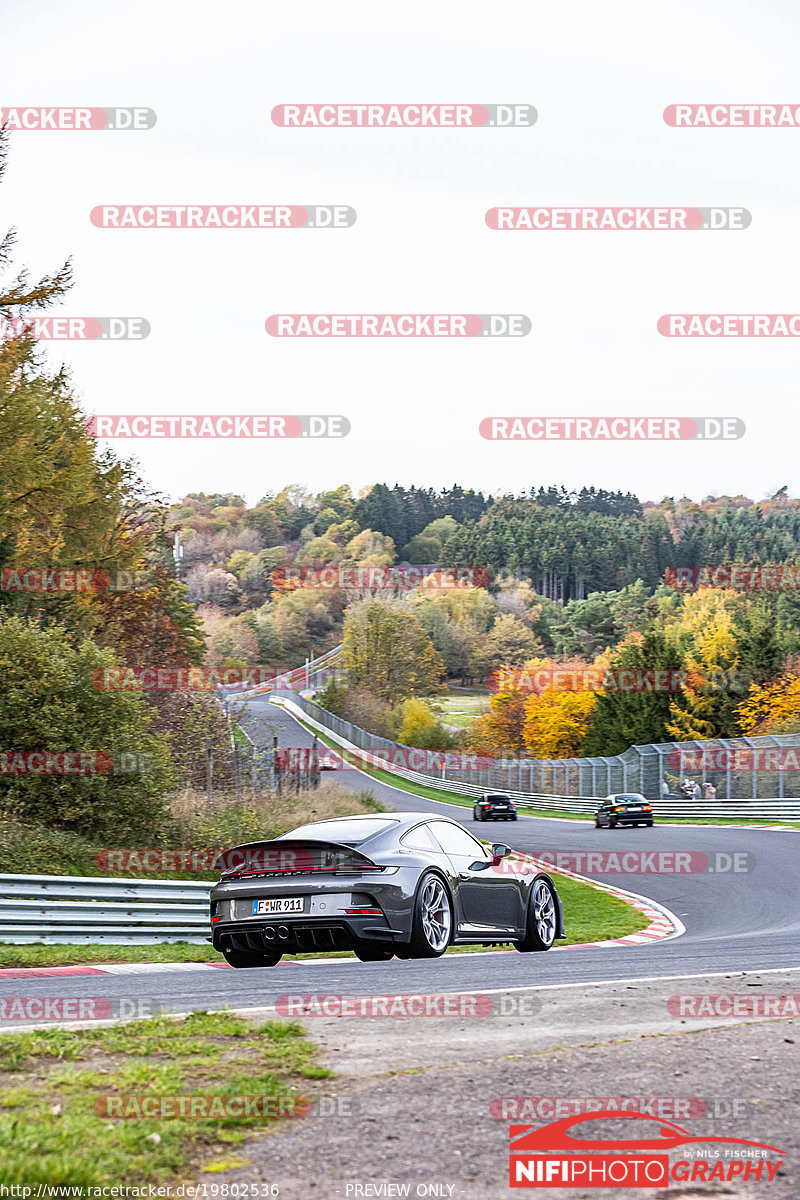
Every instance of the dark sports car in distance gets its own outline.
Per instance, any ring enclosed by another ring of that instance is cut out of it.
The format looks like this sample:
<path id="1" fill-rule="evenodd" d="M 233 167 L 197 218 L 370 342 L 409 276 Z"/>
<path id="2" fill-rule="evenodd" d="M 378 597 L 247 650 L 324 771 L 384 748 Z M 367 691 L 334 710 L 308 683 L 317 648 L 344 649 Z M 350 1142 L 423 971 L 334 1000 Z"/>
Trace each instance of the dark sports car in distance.
<path id="1" fill-rule="evenodd" d="M 480 800 L 476 801 L 473 807 L 473 819 L 478 821 L 503 819 L 508 820 L 517 820 L 516 806 L 509 795 L 501 793 L 485 793 Z"/>
<path id="2" fill-rule="evenodd" d="M 654 822 L 652 807 L 644 795 L 637 793 L 618 793 L 607 796 L 599 805 L 595 814 L 595 828 L 614 828 L 619 825 L 643 825 L 652 827 Z"/>
<path id="3" fill-rule="evenodd" d="M 273 966 L 285 955 L 308 951 L 352 949 L 361 961 L 439 957 L 451 945 L 512 943 L 519 952 L 545 951 L 565 935 L 562 904 L 550 875 L 523 862 L 518 870 L 503 862 L 513 851 L 499 843 L 487 848 L 455 821 L 427 813 L 415 812 L 344 817 L 304 825 L 271 841 L 249 843 L 224 852 L 216 862 L 224 871 L 211 893 L 212 944 L 234 968 Z"/>

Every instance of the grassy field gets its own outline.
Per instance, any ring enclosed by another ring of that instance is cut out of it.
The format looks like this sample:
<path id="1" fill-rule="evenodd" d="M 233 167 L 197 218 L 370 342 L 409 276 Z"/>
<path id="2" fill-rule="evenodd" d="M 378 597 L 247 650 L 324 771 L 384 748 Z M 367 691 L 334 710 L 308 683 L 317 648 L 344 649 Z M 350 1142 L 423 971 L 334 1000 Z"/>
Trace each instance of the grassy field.
<path id="1" fill-rule="evenodd" d="M 256 1024 L 232 1015 L 198 1012 L 181 1021 L 160 1017 L 114 1027 L 74 1032 L 55 1030 L 24 1034 L 4 1033 L 0 1039 L 0 1177 L 4 1184 L 93 1186 L 154 1184 L 179 1178 L 189 1170 L 219 1171 L 246 1163 L 238 1149 L 252 1130 L 278 1126 L 288 1113 L 305 1114 L 329 1073 L 315 1064 L 315 1049 L 297 1023 L 276 1021 Z M 110 1117 L 105 1112 L 126 1111 L 132 1097 L 268 1097 L 265 1112 L 284 1115 L 233 1117 L 206 1116 Z"/>
<path id="2" fill-rule="evenodd" d="M 444 695 L 438 695 L 425 698 L 426 702 L 434 714 L 446 724 L 466 730 L 477 717 L 489 710 L 489 695 L 486 691 L 466 690 L 454 692 Z"/>

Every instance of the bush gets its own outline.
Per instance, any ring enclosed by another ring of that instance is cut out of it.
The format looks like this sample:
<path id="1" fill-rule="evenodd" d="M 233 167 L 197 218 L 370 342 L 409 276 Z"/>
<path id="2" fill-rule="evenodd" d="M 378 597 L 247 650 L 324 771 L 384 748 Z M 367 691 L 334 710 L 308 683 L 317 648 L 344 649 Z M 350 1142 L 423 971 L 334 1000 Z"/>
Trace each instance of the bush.
<path id="1" fill-rule="evenodd" d="M 389 727 L 393 738 L 404 745 L 427 749 L 446 749 L 452 747 L 453 739 L 440 720 L 438 720 L 425 702 L 417 698 L 411 698 L 397 705 L 390 716 Z"/>

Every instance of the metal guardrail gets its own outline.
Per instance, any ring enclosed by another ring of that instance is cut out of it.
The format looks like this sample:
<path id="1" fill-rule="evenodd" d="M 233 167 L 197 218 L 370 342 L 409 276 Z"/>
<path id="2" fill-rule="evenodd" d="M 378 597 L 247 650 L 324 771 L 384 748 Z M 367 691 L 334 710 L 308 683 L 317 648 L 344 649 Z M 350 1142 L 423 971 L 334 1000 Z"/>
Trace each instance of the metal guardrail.
<path id="1" fill-rule="evenodd" d="M 226 700 L 236 700 L 257 697 L 278 689 L 293 689 L 304 684 L 308 686 L 312 678 L 328 671 L 337 665 L 342 653 L 343 645 L 341 643 L 316 659 L 307 661 L 303 666 L 278 675 L 252 688 L 236 691 L 237 684 L 223 685 L 218 689 L 220 696 Z"/>
<path id="2" fill-rule="evenodd" d="M 88 945 L 152 944 L 182 942 L 202 944 L 210 937 L 209 897 L 212 884 L 207 882 L 144 880 L 64 876 L 0 874 L 0 941 L 13 944 L 34 943 Z"/>

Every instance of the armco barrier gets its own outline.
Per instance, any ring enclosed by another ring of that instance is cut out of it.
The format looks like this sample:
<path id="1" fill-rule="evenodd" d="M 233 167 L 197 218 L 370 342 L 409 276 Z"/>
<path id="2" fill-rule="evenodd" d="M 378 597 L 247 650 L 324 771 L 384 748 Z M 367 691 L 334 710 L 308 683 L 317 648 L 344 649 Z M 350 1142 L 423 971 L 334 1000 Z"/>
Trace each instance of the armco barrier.
<path id="1" fill-rule="evenodd" d="M 313 660 L 308 660 L 303 666 L 278 675 L 252 688 L 236 691 L 237 684 L 221 685 L 217 692 L 225 700 L 243 700 L 263 695 L 278 689 L 292 689 L 298 686 L 310 685 L 311 680 L 321 676 L 325 677 L 337 668 L 343 648 L 341 643 L 329 651 Z"/>
<path id="2" fill-rule="evenodd" d="M 151 944 L 177 942 L 204 943 L 210 935 L 209 897 L 212 884 L 207 882 L 159 881 L 67 876 L 0 874 L 0 942 L 19 944 L 29 943 L 94 945 L 99 944 Z"/>
<path id="3" fill-rule="evenodd" d="M 363 760 L 365 766 L 385 770 L 399 777 L 426 787 L 436 788 L 468 797 L 478 797 L 486 791 L 501 790 L 512 797 L 518 806 L 574 814 L 593 814 L 601 797 L 567 797 L 517 790 L 487 778 L 483 783 L 471 784 L 450 777 L 444 778 L 401 768 L 381 755 L 381 750 L 397 749 L 398 744 L 364 732 L 290 691 L 275 691 L 274 702 L 281 704 L 291 713 Z M 800 800 L 783 799 L 690 801 L 664 799 L 651 801 L 655 815 L 676 819 L 699 820 L 800 820 Z M 367 745 L 359 745 L 336 730 L 336 723 L 362 734 Z"/>

